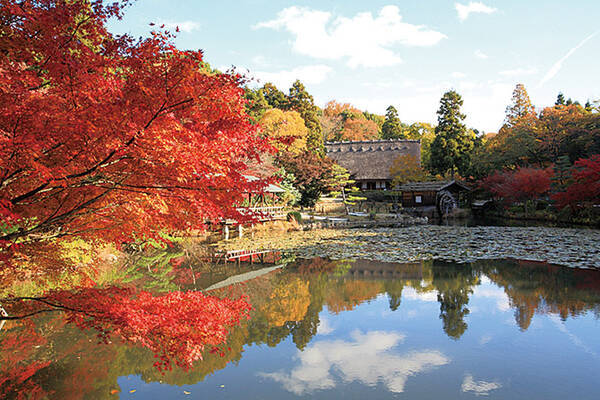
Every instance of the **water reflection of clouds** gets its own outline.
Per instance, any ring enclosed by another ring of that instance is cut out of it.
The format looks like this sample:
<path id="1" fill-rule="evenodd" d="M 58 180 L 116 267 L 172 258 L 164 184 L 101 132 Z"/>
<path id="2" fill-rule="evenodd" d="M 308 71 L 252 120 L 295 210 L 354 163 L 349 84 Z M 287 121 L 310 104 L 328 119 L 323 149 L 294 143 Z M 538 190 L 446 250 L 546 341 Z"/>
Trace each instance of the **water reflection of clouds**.
<path id="1" fill-rule="evenodd" d="M 402 295 L 404 299 L 414 300 L 418 300 L 426 302 L 437 302 L 437 296 L 438 292 L 436 290 L 432 290 L 427 292 L 417 292 L 414 288 L 410 287 L 405 287 L 403 291 Z"/>
<path id="2" fill-rule="evenodd" d="M 600 358 L 598 354 L 588 346 L 578 337 L 569 331 L 565 325 L 565 323 L 560 319 L 558 315 L 550 314 L 548 317 L 557 327 L 561 332 L 567 335 L 572 343 L 576 346 L 581 348 L 587 353 L 591 355 L 595 358 Z"/>
<path id="3" fill-rule="evenodd" d="M 492 336 L 490 335 L 485 335 L 480 338 L 479 343 L 480 345 L 484 345 L 488 343 L 492 340 Z"/>
<path id="4" fill-rule="evenodd" d="M 478 396 L 487 396 L 493 390 L 501 388 L 503 386 L 498 382 L 494 382 L 479 380 L 481 381 L 475 381 L 472 375 L 468 374 L 470 375 L 466 375 L 461 386 L 462 392 L 471 392 Z"/>
<path id="5" fill-rule="evenodd" d="M 330 321 L 326 318 L 324 316 L 320 316 L 319 323 L 317 329 L 317 334 L 320 335 L 328 335 L 335 331 L 334 329 L 331 325 Z"/>
<path id="6" fill-rule="evenodd" d="M 422 351 L 415 351 L 401 356 L 393 353 L 392 349 L 404 340 L 404 336 L 395 332 L 373 331 L 364 334 L 356 330 L 351 335 L 351 341 L 341 340 L 319 341 L 298 354 L 300 364 L 289 373 L 282 371 L 270 373 L 259 373 L 259 376 L 271 379 L 282 384 L 285 389 L 298 395 L 320 389 L 333 389 L 337 384 L 333 371 L 342 381 L 347 383 L 357 381 L 369 386 L 373 386 L 381 382 L 391 391 L 396 393 L 403 392 L 407 378 L 438 366 L 446 365 L 451 361 L 441 352 L 432 350 Z"/>
<path id="7" fill-rule="evenodd" d="M 490 285 L 483 285 L 474 287 L 473 292 L 473 297 L 489 298 L 495 300 L 497 309 L 501 312 L 505 312 L 510 310 L 510 301 L 506 293 L 500 288 Z M 474 311 L 478 310 L 476 307 L 472 307 L 470 311 Z"/>

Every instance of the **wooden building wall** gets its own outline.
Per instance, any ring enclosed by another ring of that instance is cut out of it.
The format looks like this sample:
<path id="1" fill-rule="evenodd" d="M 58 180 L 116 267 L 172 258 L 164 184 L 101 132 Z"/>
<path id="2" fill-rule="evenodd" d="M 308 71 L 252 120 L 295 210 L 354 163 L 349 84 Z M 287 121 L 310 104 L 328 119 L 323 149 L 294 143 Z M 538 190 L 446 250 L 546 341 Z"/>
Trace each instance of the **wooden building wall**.
<path id="1" fill-rule="evenodd" d="M 413 191 L 409 192 L 402 192 L 402 203 L 403 207 L 415 207 L 436 205 L 436 199 L 437 191 Z M 421 196 L 421 203 L 418 203 L 415 201 L 417 196 Z"/>

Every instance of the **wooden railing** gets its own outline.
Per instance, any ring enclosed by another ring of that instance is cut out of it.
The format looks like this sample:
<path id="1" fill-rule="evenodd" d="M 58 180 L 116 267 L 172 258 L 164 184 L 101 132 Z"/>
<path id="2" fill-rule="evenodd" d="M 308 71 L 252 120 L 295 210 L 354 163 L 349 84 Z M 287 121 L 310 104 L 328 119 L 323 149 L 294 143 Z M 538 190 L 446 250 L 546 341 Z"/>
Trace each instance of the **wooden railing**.
<path id="1" fill-rule="evenodd" d="M 266 207 L 243 207 L 237 208 L 238 212 L 244 215 L 255 215 L 262 221 L 280 219 L 284 219 L 286 216 L 283 206 L 268 206 Z"/>
<path id="2" fill-rule="evenodd" d="M 242 250 L 233 250 L 214 253 L 211 258 L 214 263 L 234 261 L 240 262 L 245 261 L 252 263 L 256 261 L 262 263 L 277 263 L 281 258 L 281 252 L 269 249 L 244 249 Z"/>

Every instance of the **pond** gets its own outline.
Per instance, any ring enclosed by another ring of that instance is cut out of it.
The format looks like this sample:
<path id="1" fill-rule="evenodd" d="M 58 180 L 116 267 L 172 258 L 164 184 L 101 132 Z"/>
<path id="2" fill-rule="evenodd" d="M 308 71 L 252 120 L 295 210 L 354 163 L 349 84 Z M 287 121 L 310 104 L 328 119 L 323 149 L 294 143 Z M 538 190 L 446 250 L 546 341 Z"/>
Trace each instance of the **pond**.
<path id="1" fill-rule="evenodd" d="M 228 264 L 199 268 L 193 279 L 181 279 L 182 273 L 161 274 L 162 283 L 140 280 L 145 285 L 168 291 L 177 277 L 177 285 L 199 290 L 208 288 L 211 295 L 230 297 L 246 295 L 253 308 L 250 319 L 230 330 L 225 351 L 221 354 L 207 352 L 187 371 L 177 368 L 161 372 L 153 367 L 154 355 L 145 348 L 117 341 L 101 345 L 93 331 L 78 329 L 57 313 L 36 316 L 25 322 L 7 323 L 0 333 L 0 398 L 98 399 L 127 398 L 159 399 L 184 398 L 209 399 L 300 399 L 474 398 L 482 395 L 490 399 L 600 399 L 597 381 L 600 364 L 600 270 L 566 268 L 539 262 L 507 260 L 479 260 L 468 263 L 425 261 L 401 263 L 363 259 L 331 260 L 327 258 L 291 259 L 286 265 Z"/>

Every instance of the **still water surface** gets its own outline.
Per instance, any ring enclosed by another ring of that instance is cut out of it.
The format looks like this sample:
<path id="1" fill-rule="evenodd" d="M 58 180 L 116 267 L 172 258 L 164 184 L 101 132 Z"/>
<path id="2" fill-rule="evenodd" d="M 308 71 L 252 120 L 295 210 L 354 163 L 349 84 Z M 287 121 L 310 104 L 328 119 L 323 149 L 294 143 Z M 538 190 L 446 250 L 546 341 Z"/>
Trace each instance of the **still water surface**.
<path id="1" fill-rule="evenodd" d="M 59 315 L 44 315 L 34 320 L 36 331 L 42 339 L 35 342 L 21 324 L 6 325 L 1 333 L 0 383 L 11 385 L 10 399 L 26 393 L 41 393 L 52 399 L 169 399 L 174 398 L 191 399 L 390 399 L 457 399 L 481 397 L 491 399 L 600 399 L 598 380 L 600 368 L 600 271 L 570 269 L 541 263 L 512 261 L 480 261 L 470 264 L 456 264 L 431 261 L 403 264 L 364 260 L 334 261 L 319 258 L 295 261 L 280 269 L 260 270 L 268 266 L 223 266 L 206 270 L 187 288 L 207 288 L 229 277 L 258 270 L 246 281 L 209 291 L 218 296 L 248 295 L 254 308 L 251 319 L 232 331 L 227 344 L 231 349 L 222 356 L 207 353 L 190 371 L 175 369 L 163 375 L 152 366 L 154 359 L 148 350 L 119 343 L 98 344 L 94 332 L 82 331 L 66 323 Z M 44 365 L 22 381 L 5 381 L 12 365 Z"/>

